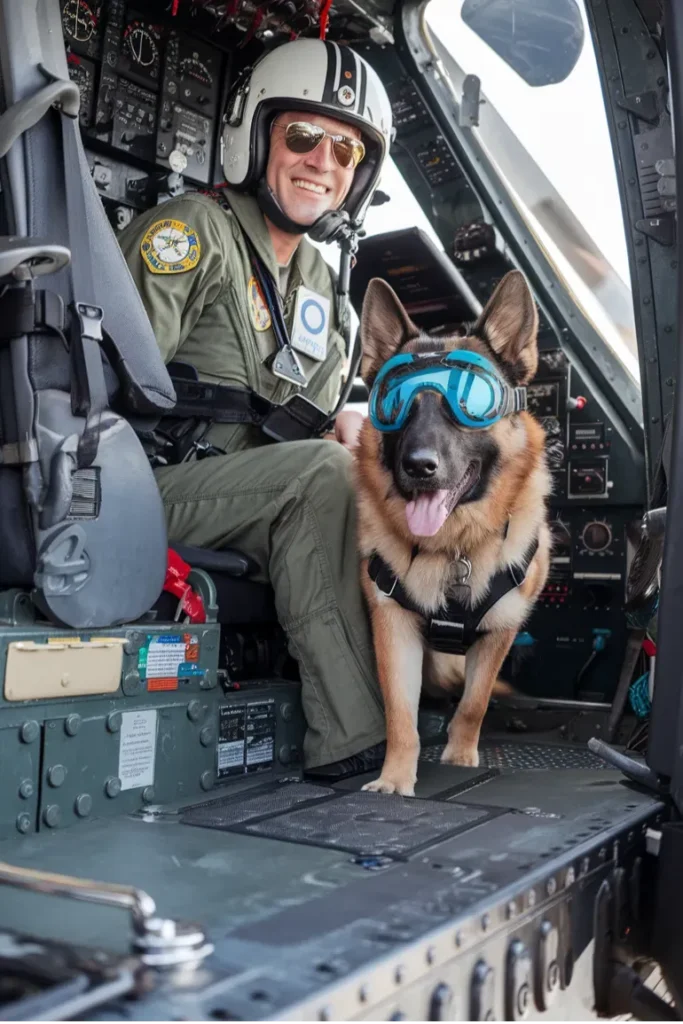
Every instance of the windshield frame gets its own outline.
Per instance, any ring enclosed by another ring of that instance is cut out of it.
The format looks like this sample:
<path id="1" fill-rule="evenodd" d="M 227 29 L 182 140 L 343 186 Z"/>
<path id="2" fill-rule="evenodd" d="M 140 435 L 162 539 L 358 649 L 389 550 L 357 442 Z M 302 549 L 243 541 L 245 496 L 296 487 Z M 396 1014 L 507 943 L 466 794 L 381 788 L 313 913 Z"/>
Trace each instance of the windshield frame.
<path id="1" fill-rule="evenodd" d="M 430 35 L 425 16 L 429 0 L 402 0 L 395 23 L 396 41 L 399 55 L 441 132 L 453 150 L 472 188 L 503 238 L 514 261 L 528 277 L 542 311 L 558 339 L 570 352 L 579 365 L 585 367 L 625 423 L 637 447 L 642 449 L 644 418 L 640 388 L 607 343 L 584 314 L 526 223 L 516 204 L 480 142 L 472 132 L 458 124 L 459 101 L 465 75 L 461 68 L 459 82 L 455 76 L 456 64 L 450 77 Z M 642 352 L 638 332 L 642 375 Z"/>

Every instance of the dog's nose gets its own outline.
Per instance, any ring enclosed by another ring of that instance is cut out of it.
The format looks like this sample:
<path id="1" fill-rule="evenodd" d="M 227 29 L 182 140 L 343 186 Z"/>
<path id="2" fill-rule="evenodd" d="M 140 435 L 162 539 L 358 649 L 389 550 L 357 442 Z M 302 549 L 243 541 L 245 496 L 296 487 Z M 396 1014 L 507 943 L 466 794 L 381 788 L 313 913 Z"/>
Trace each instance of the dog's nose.
<path id="1" fill-rule="evenodd" d="M 402 461 L 405 472 L 410 476 L 416 479 L 425 479 L 433 476 L 436 472 L 439 466 L 439 458 L 437 453 L 434 449 L 424 448 L 418 448 L 404 454 Z"/>

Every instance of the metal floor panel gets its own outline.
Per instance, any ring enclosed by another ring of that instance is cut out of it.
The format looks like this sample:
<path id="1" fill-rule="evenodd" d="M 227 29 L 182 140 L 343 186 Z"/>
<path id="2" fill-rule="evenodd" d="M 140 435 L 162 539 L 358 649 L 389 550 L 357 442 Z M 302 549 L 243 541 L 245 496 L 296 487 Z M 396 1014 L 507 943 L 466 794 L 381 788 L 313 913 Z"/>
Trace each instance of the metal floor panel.
<path id="1" fill-rule="evenodd" d="M 395 996 L 398 966 L 409 963 L 415 982 L 455 956 L 461 962 L 465 987 L 482 940 L 499 944 L 503 964 L 510 906 L 531 907 L 540 914 L 566 890 L 576 904 L 594 899 L 593 888 L 611 864 L 617 836 L 620 857 L 641 840 L 642 826 L 660 807 L 652 797 L 631 790 L 616 773 L 575 768 L 544 772 L 528 770 L 492 775 L 489 769 L 460 769 L 422 762 L 415 801 L 366 793 L 386 819 L 400 803 L 409 819 L 421 804 L 475 812 L 474 824 L 458 834 L 443 833 L 404 861 L 373 862 L 343 851 L 182 824 L 178 816 L 94 820 L 78 827 L 0 842 L 0 859 L 32 867 L 137 885 L 153 895 L 161 915 L 201 922 L 216 950 L 195 977 L 176 989 L 169 979 L 139 1002 L 116 1004 L 92 1016 L 101 1020 L 236 1019 L 350 1019 Z M 0 901 L 0 927 L 123 952 L 131 932 L 126 914 L 46 896 L 3 889 Z M 356 795 L 346 785 L 320 799 L 270 818 L 271 822 L 334 806 L 359 808 Z M 252 810 L 270 807 L 260 786 L 244 795 Z M 428 1004 L 414 1003 L 421 1015 L 410 1019 L 427 1019 Z M 299 791 L 310 799 L 311 789 L 305 782 Z M 474 788 L 461 792 L 463 781 Z"/>
<path id="2" fill-rule="evenodd" d="M 584 747 L 578 746 L 556 744 L 501 741 L 502 742 L 483 742 L 479 750 L 479 768 L 497 769 L 501 773 L 524 771 L 550 771 L 566 769 L 585 768 L 596 770 L 610 770 L 607 764 Z M 444 746 L 427 746 L 420 753 L 420 760 L 439 763 Z"/>
<path id="3" fill-rule="evenodd" d="M 256 821 L 286 813 L 302 805 L 337 797 L 336 791 L 329 787 L 299 782 L 282 782 L 274 781 L 261 786 L 247 795 L 226 794 L 222 797 L 191 806 L 181 812 L 181 821 L 186 824 L 232 831 L 243 831 L 245 827 Z"/>
<path id="4" fill-rule="evenodd" d="M 503 811 L 421 798 L 407 800 L 399 796 L 383 798 L 374 793 L 338 791 L 332 788 L 307 783 L 275 781 L 261 787 L 250 796 L 238 799 L 231 796 L 197 805 L 182 811 L 179 819 L 185 824 L 205 828 L 241 833 L 264 838 L 345 851 L 352 854 L 405 858 L 424 848 L 466 831 Z"/>

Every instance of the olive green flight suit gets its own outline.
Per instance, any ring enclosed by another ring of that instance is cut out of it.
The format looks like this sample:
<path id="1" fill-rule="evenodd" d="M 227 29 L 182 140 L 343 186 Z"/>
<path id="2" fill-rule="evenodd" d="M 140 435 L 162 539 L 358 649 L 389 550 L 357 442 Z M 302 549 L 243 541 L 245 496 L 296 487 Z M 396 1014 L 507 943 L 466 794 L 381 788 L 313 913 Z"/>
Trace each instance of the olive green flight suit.
<path id="1" fill-rule="evenodd" d="M 361 594 L 355 532 L 356 518 L 350 471 L 351 456 L 340 444 L 326 439 L 273 444 L 253 425 L 213 424 L 204 439 L 228 453 L 158 469 L 156 475 L 165 505 L 170 539 L 213 549 L 232 545 L 253 557 L 259 566 L 259 578 L 273 585 L 278 617 L 287 634 L 290 651 L 300 665 L 303 705 L 308 727 L 304 745 L 305 767 L 315 767 L 347 757 L 384 739 L 385 727 L 367 615 Z M 121 236 L 121 246 L 147 310 L 165 361 L 183 360 L 194 366 L 203 380 L 251 388 L 272 401 L 281 402 L 299 389 L 273 375 L 266 363 L 277 348 L 268 313 L 254 286 L 244 231 L 277 283 L 278 270 L 266 225 L 254 198 L 230 192 L 224 205 L 195 192 L 164 203 L 136 219 Z M 326 411 L 332 411 L 339 393 L 345 352 L 342 335 L 330 329 L 326 361 L 318 362 L 299 352 L 309 383 L 303 393 Z M 329 269 L 319 252 L 304 239 L 293 257 L 284 304 L 287 327 L 291 329 L 299 284 L 329 298 L 334 312 L 334 289 Z M 160 254 L 184 268 L 172 272 L 152 244 L 160 222 L 169 222 L 176 241 Z"/>

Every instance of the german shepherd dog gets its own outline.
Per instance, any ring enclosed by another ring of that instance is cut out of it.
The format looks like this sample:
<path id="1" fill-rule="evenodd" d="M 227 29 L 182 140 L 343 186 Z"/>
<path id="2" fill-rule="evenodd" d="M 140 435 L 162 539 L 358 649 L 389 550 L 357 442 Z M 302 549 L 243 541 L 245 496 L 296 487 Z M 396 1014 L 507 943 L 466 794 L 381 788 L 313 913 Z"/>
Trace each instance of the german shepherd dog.
<path id="1" fill-rule="evenodd" d="M 416 389 L 401 427 L 377 429 L 372 418 L 372 388 L 388 360 L 400 353 L 432 367 L 435 359 L 479 362 L 495 372 L 507 394 L 521 392 L 536 372 L 538 314 L 524 275 L 513 270 L 500 282 L 475 325 L 454 336 L 426 336 L 412 322 L 391 287 L 379 278 L 370 281 L 361 315 L 362 375 L 371 392 L 371 416 L 364 421 L 355 455 L 361 583 L 370 611 L 376 660 L 387 720 L 387 749 L 380 777 L 363 788 L 373 791 L 414 795 L 419 749 L 417 718 L 421 686 L 443 689 L 465 684 L 463 694 L 450 726 L 442 763 L 477 767 L 480 728 L 503 661 L 545 583 L 549 566 L 550 536 L 545 503 L 550 490 L 542 426 L 526 411 L 509 410 L 489 426 L 464 426 L 437 387 Z M 430 615 L 437 617 L 450 595 L 466 593 L 465 602 L 471 608 L 484 601 L 496 573 L 521 565 L 520 582 L 491 607 L 476 628 L 479 635 L 463 655 L 436 651 L 426 642 L 425 621 Z M 399 603 L 370 576 L 371 559 L 378 554 L 417 611 Z M 468 355 L 445 357 L 459 349 Z"/>

